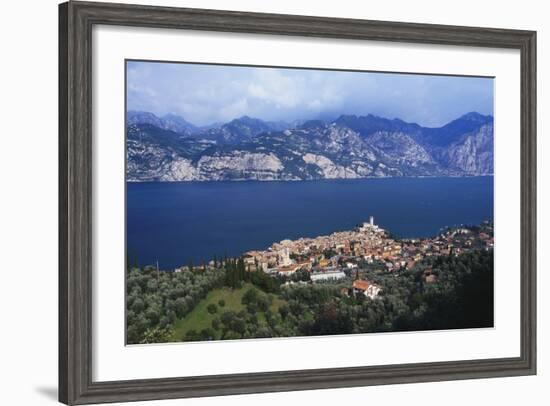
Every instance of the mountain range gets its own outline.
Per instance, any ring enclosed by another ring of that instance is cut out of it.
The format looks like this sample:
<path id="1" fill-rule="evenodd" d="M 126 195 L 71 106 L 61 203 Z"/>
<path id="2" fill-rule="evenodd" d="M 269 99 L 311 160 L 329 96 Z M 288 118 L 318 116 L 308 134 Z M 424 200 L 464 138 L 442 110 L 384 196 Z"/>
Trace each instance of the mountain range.
<path id="1" fill-rule="evenodd" d="M 398 119 L 389 119 L 372 115 L 342 115 L 333 120 L 296 121 L 292 123 L 267 121 L 244 116 L 226 123 L 202 127 L 195 126 L 178 115 L 171 114 L 159 117 L 149 112 L 128 111 L 127 116 L 127 181 L 295 180 L 411 176 L 468 176 L 489 175 L 493 173 L 493 117 L 473 112 L 464 115 L 439 128 L 430 128 Z"/>

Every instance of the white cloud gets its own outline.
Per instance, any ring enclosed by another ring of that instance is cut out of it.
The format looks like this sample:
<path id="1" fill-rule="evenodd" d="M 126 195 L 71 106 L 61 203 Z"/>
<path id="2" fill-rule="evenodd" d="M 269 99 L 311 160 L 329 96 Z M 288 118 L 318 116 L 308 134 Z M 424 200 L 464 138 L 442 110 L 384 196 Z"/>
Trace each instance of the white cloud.
<path id="1" fill-rule="evenodd" d="M 249 111 L 249 106 L 247 98 L 236 100 L 236 101 L 228 105 L 221 108 L 219 112 L 221 121 L 228 121 L 234 118 L 242 116 L 247 115 Z"/>
<path id="2" fill-rule="evenodd" d="M 469 111 L 478 111 L 485 114 L 493 113 L 492 79 L 352 72 L 242 67 L 231 66 L 140 62 L 128 62 L 128 108 L 151 111 L 157 114 L 175 112 L 183 115 L 186 119 L 199 125 L 228 120 L 244 115 L 254 116 L 265 120 L 281 120 L 308 119 L 325 114 L 375 114 L 392 118 L 396 117 L 425 125 L 441 125 Z"/>

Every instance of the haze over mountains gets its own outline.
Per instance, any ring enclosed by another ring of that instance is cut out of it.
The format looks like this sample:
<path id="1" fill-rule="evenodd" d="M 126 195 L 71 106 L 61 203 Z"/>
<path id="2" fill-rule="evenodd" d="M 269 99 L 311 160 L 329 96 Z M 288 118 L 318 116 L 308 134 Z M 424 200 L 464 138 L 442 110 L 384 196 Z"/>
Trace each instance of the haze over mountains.
<path id="1" fill-rule="evenodd" d="M 127 116 L 127 181 L 136 181 L 299 180 L 407 176 L 467 176 L 488 175 L 493 173 L 493 117 L 471 112 L 439 128 L 428 128 L 396 119 L 388 119 L 371 115 L 362 116 L 342 115 L 334 120 L 323 121 L 319 120 L 289 123 L 264 121 L 246 116 L 218 125 L 198 127 L 173 114 L 160 117 L 148 112 L 128 111 Z"/>

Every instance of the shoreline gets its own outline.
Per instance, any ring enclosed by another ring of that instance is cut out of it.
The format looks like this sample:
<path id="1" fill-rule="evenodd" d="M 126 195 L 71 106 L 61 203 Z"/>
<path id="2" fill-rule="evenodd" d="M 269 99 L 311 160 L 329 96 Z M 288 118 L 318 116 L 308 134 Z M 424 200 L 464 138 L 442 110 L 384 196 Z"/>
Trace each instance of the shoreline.
<path id="1" fill-rule="evenodd" d="M 226 256 L 225 260 L 235 260 L 252 257 L 256 266 L 263 261 L 258 258 L 276 258 L 274 262 L 277 268 L 283 267 L 287 268 L 297 264 L 295 259 L 290 260 L 290 255 L 300 258 L 308 257 L 307 261 L 314 262 L 310 254 L 310 247 L 316 247 L 318 256 L 326 251 L 333 251 L 335 255 L 353 261 L 364 259 L 371 256 L 378 260 L 383 258 L 389 262 L 403 262 L 409 255 L 401 256 L 401 250 L 407 246 L 430 246 L 430 249 L 421 249 L 423 257 L 444 255 L 439 248 L 432 250 L 434 246 L 446 245 L 447 255 L 453 255 L 451 247 L 458 248 L 458 253 L 471 251 L 470 246 L 457 246 L 449 241 L 455 241 L 455 235 L 468 235 L 469 241 L 479 240 L 480 230 L 491 230 L 486 239 L 483 239 L 483 243 L 490 243 L 483 248 L 493 248 L 494 238 L 492 230 L 494 226 L 493 220 L 485 220 L 476 224 L 463 224 L 442 227 L 439 233 L 425 237 L 412 237 L 402 238 L 395 235 L 389 231 L 374 224 L 374 217 L 371 223 L 365 222 L 358 224 L 353 229 L 339 230 L 326 234 L 309 237 L 303 236 L 293 239 L 285 239 L 273 242 L 268 247 L 261 249 L 252 249 L 242 252 L 236 256 Z M 369 248 L 359 253 L 342 250 L 338 251 L 338 246 L 352 245 L 359 242 L 367 244 Z M 201 266 L 210 266 L 217 259 L 211 258 Z M 399 254 L 392 253 L 388 258 L 386 250 L 394 251 L 398 247 Z M 173 270 L 186 268 L 188 266 L 183 264 Z M 264 271 L 268 272 L 268 267 L 264 265 Z M 299 267 L 289 272 L 294 273 Z M 416 261 L 420 260 L 417 256 Z M 286 260 L 282 257 L 286 256 Z"/>
<path id="2" fill-rule="evenodd" d="M 348 178 L 331 178 L 309 179 L 292 179 L 288 180 L 276 179 L 238 179 L 216 180 L 170 180 L 166 181 L 156 180 L 132 180 L 125 179 L 125 183 L 130 184 L 143 184 L 147 183 L 170 184 L 182 183 L 185 184 L 204 184 L 227 183 L 236 183 L 240 184 L 245 183 L 290 183 L 313 182 L 358 181 L 368 180 L 405 179 L 437 179 L 490 178 L 494 178 L 494 174 L 484 174 L 482 175 L 463 175 L 441 176 L 431 176 L 427 175 L 415 176 L 395 176 Z"/>

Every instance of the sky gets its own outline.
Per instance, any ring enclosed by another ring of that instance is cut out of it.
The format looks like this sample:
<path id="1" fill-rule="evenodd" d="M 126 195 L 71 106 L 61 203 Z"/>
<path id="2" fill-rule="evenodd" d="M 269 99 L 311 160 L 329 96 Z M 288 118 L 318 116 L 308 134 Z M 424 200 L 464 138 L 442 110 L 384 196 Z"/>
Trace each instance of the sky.
<path id="1" fill-rule="evenodd" d="M 171 113 L 180 115 L 188 121 L 199 126 L 229 121 L 244 115 L 270 121 L 286 121 L 335 118 L 342 114 L 366 115 L 371 114 L 392 119 L 397 118 L 429 127 L 441 126 L 468 112 L 474 111 L 484 114 L 493 114 L 493 79 L 487 78 L 364 72 L 357 72 L 275 68 L 157 62 L 127 61 L 127 110 L 149 111 L 159 116 Z"/>

